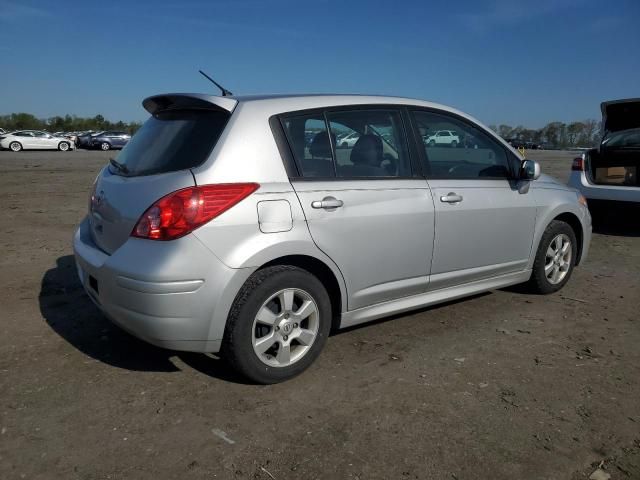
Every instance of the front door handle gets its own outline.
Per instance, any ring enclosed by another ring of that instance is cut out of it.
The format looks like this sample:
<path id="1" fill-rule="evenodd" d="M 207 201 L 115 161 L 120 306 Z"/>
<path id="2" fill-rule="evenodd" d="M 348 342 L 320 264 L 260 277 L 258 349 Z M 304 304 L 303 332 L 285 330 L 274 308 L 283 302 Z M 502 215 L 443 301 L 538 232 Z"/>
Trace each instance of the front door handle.
<path id="1" fill-rule="evenodd" d="M 449 192 L 447 195 L 443 196 L 440 197 L 440 201 L 446 203 L 458 203 L 462 201 L 463 197 L 453 192 Z"/>
<path id="2" fill-rule="evenodd" d="M 343 201 L 337 199 L 333 197 L 326 197 L 319 201 L 313 201 L 311 204 L 312 208 L 319 209 L 332 210 L 343 206 Z"/>

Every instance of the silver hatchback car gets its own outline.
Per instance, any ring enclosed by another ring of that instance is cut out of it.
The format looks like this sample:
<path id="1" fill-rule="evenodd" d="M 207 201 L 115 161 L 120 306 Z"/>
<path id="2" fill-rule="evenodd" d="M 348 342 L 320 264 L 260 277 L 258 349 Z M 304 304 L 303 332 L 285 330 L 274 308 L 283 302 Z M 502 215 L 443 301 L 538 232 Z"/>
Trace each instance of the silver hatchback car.
<path id="1" fill-rule="evenodd" d="M 236 370 L 257 383 L 276 383 L 300 373 L 318 357 L 330 331 L 492 289 L 525 282 L 534 293 L 556 292 L 568 281 L 574 266 L 586 258 L 591 236 L 591 219 L 582 195 L 540 172 L 539 164 L 522 158 L 507 143 L 471 117 L 445 106 L 417 100 L 389 97 L 333 95 L 225 97 L 196 94 L 168 94 L 149 97 L 142 104 L 152 116 L 95 180 L 87 215 L 75 233 L 74 248 L 79 276 L 89 296 L 112 322 L 150 343 L 170 349 L 220 353 Z M 424 141 L 441 130 L 455 131 L 460 139 L 455 145 Z M 354 133 L 358 138 L 355 144 L 337 149 L 336 139 Z"/>

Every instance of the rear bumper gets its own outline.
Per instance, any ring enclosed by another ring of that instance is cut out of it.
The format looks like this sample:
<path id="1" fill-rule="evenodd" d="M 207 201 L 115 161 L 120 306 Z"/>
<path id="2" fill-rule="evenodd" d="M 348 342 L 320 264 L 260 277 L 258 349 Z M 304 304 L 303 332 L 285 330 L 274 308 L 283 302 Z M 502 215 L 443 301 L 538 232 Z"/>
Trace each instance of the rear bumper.
<path id="1" fill-rule="evenodd" d="M 237 292 L 253 270 L 247 269 L 231 269 L 218 260 L 195 236 L 191 235 L 169 242 L 162 242 L 131 238 L 111 255 L 104 253 L 93 242 L 90 236 L 88 222 L 85 218 L 75 233 L 73 244 L 79 278 L 88 295 L 110 320 L 135 336 L 160 347 L 178 350 L 206 352 L 219 352 L 229 310 Z"/>
<path id="2" fill-rule="evenodd" d="M 585 172 L 581 171 L 572 171 L 569 180 L 568 184 L 577 189 L 589 200 L 600 200 L 635 203 L 640 203 L 640 187 L 607 185 L 599 185 L 591 183 L 586 176 Z"/>

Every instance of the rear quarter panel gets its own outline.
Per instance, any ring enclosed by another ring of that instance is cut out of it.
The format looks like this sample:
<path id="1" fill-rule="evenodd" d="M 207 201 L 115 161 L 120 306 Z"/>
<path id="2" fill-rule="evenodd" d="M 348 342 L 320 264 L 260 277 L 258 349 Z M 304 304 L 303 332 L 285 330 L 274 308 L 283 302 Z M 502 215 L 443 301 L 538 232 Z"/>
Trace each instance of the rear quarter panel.
<path id="1" fill-rule="evenodd" d="M 318 249 L 311 237 L 300 202 L 290 182 L 269 123 L 270 113 L 251 103 L 240 103 L 234 111 L 224 131 L 207 161 L 192 170 L 197 185 L 242 182 L 254 182 L 260 185 L 257 191 L 223 214 L 193 232 L 224 264 L 232 268 L 257 268 L 278 258 L 291 255 L 305 255 L 321 261 L 331 269 L 339 283 L 342 294 L 342 305 L 347 305 L 344 280 L 339 269 L 331 259 Z M 259 203 L 267 201 L 285 201 L 290 205 L 291 217 L 291 229 L 268 233 L 261 230 L 258 217 Z"/>

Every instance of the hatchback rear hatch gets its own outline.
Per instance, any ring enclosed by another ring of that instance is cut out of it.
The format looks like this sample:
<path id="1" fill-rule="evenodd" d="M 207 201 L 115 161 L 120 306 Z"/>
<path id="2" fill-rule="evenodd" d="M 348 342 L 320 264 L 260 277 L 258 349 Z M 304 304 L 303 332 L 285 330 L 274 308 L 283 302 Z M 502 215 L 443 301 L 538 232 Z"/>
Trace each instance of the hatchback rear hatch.
<path id="1" fill-rule="evenodd" d="M 201 165 L 208 159 L 237 103 L 235 99 L 195 94 L 169 94 L 150 97 L 144 100 L 143 106 L 152 115 L 131 139 L 123 150 L 101 171 L 96 180 L 89 207 L 90 230 L 95 243 L 104 252 L 111 254 L 127 241 L 141 216 L 152 204 L 164 196 L 181 189 L 195 186 L 195 181 L 190 169 Z"/>
<path id="2" fill-rule="evenodd" d="M 640 98 L 609 101 L 601 103 L 603 136 L 599 148 L 591 151 L 589 155 L 590 163 L 589 173 L 593 182 L 597 184 L 633 187 L 640 187 Z"/>

